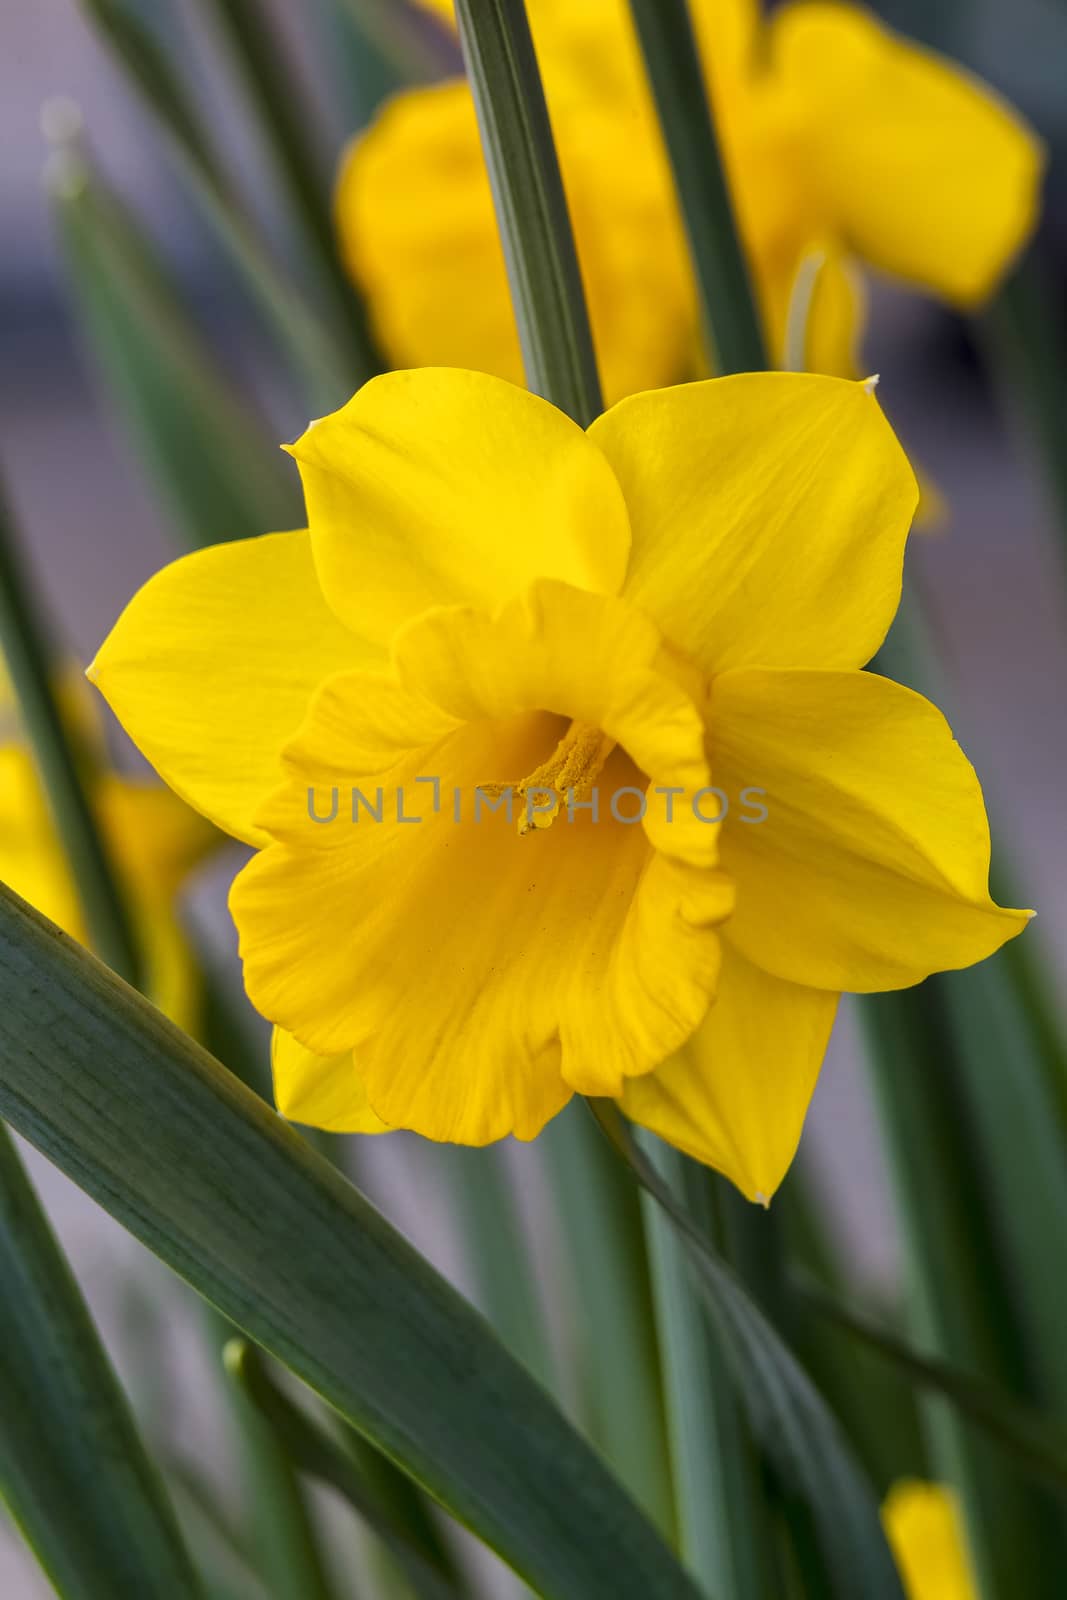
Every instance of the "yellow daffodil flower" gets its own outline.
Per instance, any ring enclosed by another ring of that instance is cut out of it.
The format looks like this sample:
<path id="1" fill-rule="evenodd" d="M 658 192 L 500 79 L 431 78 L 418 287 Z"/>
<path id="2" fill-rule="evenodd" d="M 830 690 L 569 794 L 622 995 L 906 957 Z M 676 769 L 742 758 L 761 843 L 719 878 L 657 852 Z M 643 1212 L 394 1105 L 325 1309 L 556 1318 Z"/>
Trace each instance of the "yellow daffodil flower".
<path id="1" fill-rule="evenodd" d="M 102 737 L 93 706 L 86 704 L 85 682 L 78 677 L 76 693 L 67 682 L 61 685 L 62 708 L 91 749 L 97 774 L 91 796 L 97 822 L 114 861 L 139 934 L 146 959 L 145 988 L 157 1005 L 186 1030 L 195 1026 L 197 994 L 191 953 L 176 914 L 175 902 L 182 880 L 218 837 L 212 827 L 154 780 L 135 781 L 107 768 Z M 82 944 L 90 943 L 80 902 L 33 758 L 18 725 L 14 698 L 0 662 L 0 879 Z"/>
<path id="2" fill-rule="evenodd" d="M 967 1556 L 961 1519 L 952 1492 L 937 1484 L 907 1479 L 894 1485 L 883 1506 L 883 1521 L 909 1600 L 977 1600 L 978 1592 Z"/>
<path id="3" fill-rule="evenodd" d="M 893 35 L 857 6 L 793 0 L 762 22 L 756 0 L 694 0 L 693 9 L 742 233 L 762 305 L 773 362 L 851 377 L 864 300 L 853 262 L 863 262 L 966 309 L 988 296 L 1034 227 L 1043 157 L 1039 143 L 1022 120 L 982 84 L 946 61 Z M 668 164 L 626 0 L 530 0 L 529 9 L 563 172 L 607 399 L 666 384 L 700 371 L 697 299 Z M 397 365 L 469 365 L 521 382 L 519 350 L 471 97 L 462 82 L 401 93 L 347 150 L 335 202 L 340 242 L 351 271 L 368 298 L 379 340 Z M 822 262 L 828 270 L 809 308 L 816 325 L 790 348 L 788 332 L 799 283 Z M 451 21 L 450 0 L 425 0 L 430 9 Z"/>
<path id="4" fill-rule="evenodd" d="M 879 647 L 899 602 L 903 549 L 916 498 L 914 475 L 867 385 L 785 373 L 718 379 L 628 398 L 583 431 L 546 402 L 487 374 L 428 368 L 377 378 L 295 444 L 310 528 L 206 549 L 163 569 L 131 600 L 89 672 L 143 752 L 181 796 L 259 852 L 237 879 L 231 897 L 251 1000 L 274 1024 L 277 1103 L 288 1117 L 342 1131 L 406 1127 L 433 1139 L 471 1143 L 535 1135 L 574 1093 L 618 1098 L 627 1114 L 728 1175 L 751 1197 L 769 1197 L 792 1159 L 841 991 L 892 989 L 985 958 L 1024 926 L 1029 913 L 999 909 L 988 896 L 989 835 L 978 781 L 939 713 L 917 694 L 861 669 Z"/>

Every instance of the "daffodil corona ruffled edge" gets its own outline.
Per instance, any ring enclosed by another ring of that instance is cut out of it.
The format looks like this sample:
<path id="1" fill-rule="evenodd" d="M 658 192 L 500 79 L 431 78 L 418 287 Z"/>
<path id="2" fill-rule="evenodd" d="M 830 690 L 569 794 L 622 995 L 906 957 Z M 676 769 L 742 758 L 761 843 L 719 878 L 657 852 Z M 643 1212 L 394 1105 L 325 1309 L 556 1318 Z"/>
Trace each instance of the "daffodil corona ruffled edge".
<path id="1" fill-rule="evenodd" d="M 631 397 L 583 431 L 544 401 L 483 373 L 429 368 L 376 379 L 293 446 L 306 494 L 309 529 L 202 550 L 164 569 L 131 600 L 90 671 L 126 728 L 170 785 L 222 827 L 261 848 L 231 893 L 250 997 L 274 1024 L 277 1103 L 287 1116 L 336 1129 L 411 1128 L 431 1138 L 481 1144 L 509 1133 L 532 1138 L 575 1092 L 617 1097 L 628 1114 L 731 1177 L 752 1199 L 771 1196 L 793 1155 L 841 992 L 892 988 L 987 957 L 1028 920 L 989 899 L 989 833 L 977 779 L 938 712 L 919 696 L 861 669 L 879 647 L 899 602 L 903 550 L 917 495 L 914 477 L 868 386 L 795 374 L 742 375 Z M 473 798 L 538 781 L 558 786 L 539 824 L 520 830 L 504 815 L 472 816 Z M 761 796 L 762 817 L 736 804 L 744 792 Z M 624 792 L 633 816 L 622 819 L 609 801 Z"/>
<path id="2" fill-rule="evenodd" d="M 783 360 L 798 276 L 819 252 L 850 265 L 860 261 L 967 310 L 986 301 L 1026 241 L 1036 221 L 1044 152 L 1032 129 L 990 89 L 949 61 L 895 36 L 860 6 L 792 0 L 763 21 L 753 0 L 695 0 L 693 15 L 713 95 L 732 189 L 776 364 Z M 532 0 L 529 9 L 572 218 L 604 387 L 608 400 L 693 375 L 701 368 L 698 302 L 673 183 L 626 0 Z M 397 365 L 469 365 L 521 382 L 519 350 L 471 96 L 462 82 L 399 94 L 349 147 L 339 169 L 335 212 L 342 251 L 369 304 L 378 337 Z M 864 299 L 839 275 L 835 290 L 812 298 L 809 369 L 857 377 L 851 359 L 862 330 Z M 424 0 L 436 16 L 452 21 L 447 0 Z"/>

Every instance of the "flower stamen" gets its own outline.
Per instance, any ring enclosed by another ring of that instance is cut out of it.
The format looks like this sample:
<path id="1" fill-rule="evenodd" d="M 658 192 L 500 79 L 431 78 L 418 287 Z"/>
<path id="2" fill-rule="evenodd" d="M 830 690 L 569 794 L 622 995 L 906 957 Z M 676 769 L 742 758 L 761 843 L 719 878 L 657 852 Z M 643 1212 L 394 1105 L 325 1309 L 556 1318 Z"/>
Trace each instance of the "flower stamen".
<path id="1" fill-rule="evenodd" d="M 594 725 L 574 720 L 548 759 L 521 781 L 510 783 L 486 783 L 478 786 L 486 794 L 494 797 L 511 790 L 523 802 L 518 821 L 518 832 L 521 837 L 536 829 L 547 829 L 555 819 L 561 801 L 569 797 L 573 800 L 586 798 L 617 743 Z M 527 802 L 531 792 L 557 797 L 551 806 L 533 805 Z"/>

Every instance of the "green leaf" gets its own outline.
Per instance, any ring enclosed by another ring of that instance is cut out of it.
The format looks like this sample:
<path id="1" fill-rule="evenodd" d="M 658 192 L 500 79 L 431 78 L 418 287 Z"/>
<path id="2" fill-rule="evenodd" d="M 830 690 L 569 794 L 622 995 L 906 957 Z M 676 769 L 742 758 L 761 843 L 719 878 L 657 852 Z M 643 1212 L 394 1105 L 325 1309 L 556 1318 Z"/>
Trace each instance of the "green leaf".
<path id="1" fill-rule="evenodd" d="M 271 252 L 223 170 L 202 129 L 203 121 L 165 50 L 138 16 L 121 0 L 82 0 L 84 8 L 148 109 L 170 139 L 171 148 L 196 200 L 255 298 L 303 385 L 309 403 L 318 414 L 337 408 L 371 373 L 343 354 L 328 323 L 324 323 L 275 264 Z"/>
<path id="2" fill-rule="evenodd" d="M 227 1371 L 243 1393 L 258 1410 L 297 1469 L 335 1488 L 379 1537 L 406 1574 L 419 1600 L 457 1600 L 458 1592 L 448 1573 L 426 1558 L 379 1501 L 354 1461 L 273 1382 L 257 1352 L 245 1340 L 235 1339 L 226 1344 L 224 1359 Z"/>
<path id="3" fill-rule="evenodd" d="M 572 231 L 543 90 L 523 0 L 456 0 L 456 15 L 490 177 L 529 389 L 548 399 L 585 427 L 602 411 L 600 386 Z"/>
<path id="4" fill-rule="evenodd" d="M 751 288 L 701 64 L 686 0 L 630 0 L 677 186 L 716 370 L 722 374 L 766 369 L 768 362 L 761 324 Z"/>
<path id="5" fill-rule="evenodd" d="M 323 1158 L 190 1039 L 8 891 L 0 893 L 0 1113 L 253 1339 L 311 1386 L 517 1570 L 547 1600 L 585 1600 L 600 1593 L 618 1600 L 693 1600 L 697 1592 L 675 1559 L 594 1454 L 469 1306 Z"/>
<path id="6" fill-rule="evenodd" d="M 906 1249 L 907 1284 L 914 1336 L 934 1356 L 1012 1392 L 1028 1392 L 1025 1355 L 990 1211 L 991 1199 L 975 1149 L 974 1130 L 963 1091 L 960 1052 L 947 1003 L 946 985 L 954 975 L 942 975 L 911 990 L 863 997 L 859 1010 L 870 1044 L 871 1070 Z M 956 1412 L 932 1396 L 926 1405 L 935 1469 L 957 1487 L 967 1524 L 969 1543 L 983 1592 L 1053 1600 L 1062 1557 L 1055 1508 L 1044 1504 L 1018 1477 L 991 1442 L 964 1428 Z"/>
<path id="7" fill-rule="evenodd" d="M 132 923 L 90 801 L 91 765 L 89 750 L 75 747 L 73 730 L 66 727 L 51 686 L 55 662 L 46 630 L 22 562 L 3 487 L 0 483 L 0 646 L 7 664 L 21 716 L 71 872 L 92 942 L 113 968 L 135 983 L 141 966 Z"/>
<path id="8" fill-rule="evenodd" d="M 687 1243 L 659 1201 L 646 1191 L 641 1194 L 648 1237 L 659 1334 L 682 1552 L 695 1575 L 713 1592 L 731 1596 L 733 1600 L 763 1600 L 780 1592 L 772 1568 L 769 1508 L 756 1451 L 739 1407 L 735 1387 L 715 1329 L 710 1324 L 691 1268 Z M 662 1181 L 673 1188 L 686 1180 L 684 1157 L 649 1135 L 646 1150 Z"/>
<path id="9" fill-rule="evenodd" d="M 1004 396 L 1009 417 L 1022 423 L 1020 443 L 1040 471 L 1056 527 L 1061 559 L 1067 559 L 1067 453 L 1063 422 L 1067 405 L 1067 330 L 1057 284 L 1058 272 L 1041 244 L 1034 244 L 1006 281 L 983 321 L 992 359 L 993 377 Z"/>
<path id="10" fill-rule="evenodd" d="M 381 370 L 381 359 L 372 342 L 363 304 L 339 257 L 330 203 L 332 174 L 324 170 L 308 134 L 314 121 L 312 110 L 302 101 L 300 80 L 287 60 L 277 34 L 277 22 L 258 0 L 201 0 L 201 6 L 216 20 L 229 45 L 288 204 L 288 214 L 295 223 L 321 290 L 335 305 L 337 326 L 349 349 L 354 367 L 368 377 Z"/>
<path id="11" fill-rule="evenodd" d="M 661 1364 L 639 1195 L 579 1101 L 554 1117 L 536 1144 L 553 1204 L 562 1248 L 562 1286 L 570 1314 L 570 1330 L 585 1430 L 634 1496 L 669 1538 L 674 1534 L 675 1517 L 661 1379 Z"/>
<path id="12" fill-rule="evenodd" d="M 1063 1060 L 1061 1032 L 1046 1000 L 1034 961 L 1034 927 L 978 968 L 935 976 L 913 991 L 865 998 L 860 1006 L 908 1255 L 914 1329 L 922 1345 L 954 1367 L 1065 1414 L 1063 1339 L 1067 1258 L 1060 1219 L 1067 1201 L 1064 1132 L 1057 1096 Z M 944 1402 L 929 1397 L 924 1409 L 931 1422 L 937 1466 L 958 1484 L 978 1574 L 987 1588 L 1009 1587 L 1015 1600 L 1053 1600 L 1067 1552 L 1060 1508 L 1020 1480 L 989 1441 L 968 1432 Z M 921 689 L 931 687 L 955 726 L 950 682 L 938 668 L 933 635 L 918 590 L 908 596 L 874 667 Z M 1010 858 L 994 833 L 993 858 L 999 877 L 1011 876 Z M 1001 891 L 1007 904 L 1023 904 L 1013 893 Z"/>
<path id="13" fill-rule="evenodd" d="M 120 1596 L 137 1596 L 139 1600 L 193 1600 L 201 1591 L 157 1473 L 145 1453 L 128 1406 L 67 1263 L 58 1246 L 6 1130 L 0 1126 L 0 1452 L 0 1492 L 48 1576 L 64 1600 L 116 1600 Z"/>
<path id="14" fill-rule="evenodd" d="M 842 1329 L 918 1384 L 950 1399 L 964 1417 L 993 1437 L 1022 1467 L 1063 1495 L 1067 1495 L 1067 1423 L 1050 1420 L 1041 1412 L 988 1383 L 920 1351 L 904 1339 L 839 1300 L 805 1275 L 798 1280 L 798 1293 L 818 1316 Z"/>
<path id="15" fill-rule="evenodd" d="M 904 1593 L 882 1529 L 877 1501 L 837 1422 L 797 1361 L 642 1153 L 613 1101 L 589 1102 L 594 1114 L 638 1181 L 675 1223 L 705 1292 L 706 1304 L 732 1369 L 756 1439 L 777 1472 L 783 1489 L 810 1518 L 832 1594 L 842 1600 L 903 1600 Z"/>
<path id="16" fill-rule="evenodd" d="M 124 423 L 162 494 L 186 544 L 191 548 L 300 525 L 304 517 L 299 488 L 287 459 L 228 389 L 140 225 L 78 151 L 68 151 L 50 169 L 50 190 L 69 281 L 84 329 Z"/>
<path id="17" fill-rule="evenodd" d="M 377 49 L 405 83 L 429 83 L 447 75 L 456 76 L 455 53 L 444 26 L 431 16 L 418 14 L 413 6 L 393 0 L 334 0 L 335 4 L 348 14 L 358 29 Z"/>

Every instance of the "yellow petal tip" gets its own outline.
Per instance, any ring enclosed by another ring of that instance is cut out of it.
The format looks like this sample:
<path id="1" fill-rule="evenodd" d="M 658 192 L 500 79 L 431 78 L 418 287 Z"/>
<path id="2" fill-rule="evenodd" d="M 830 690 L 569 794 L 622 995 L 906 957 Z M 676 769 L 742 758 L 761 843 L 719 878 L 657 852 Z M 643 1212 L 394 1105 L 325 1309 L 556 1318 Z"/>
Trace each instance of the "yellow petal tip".
<path id="1" fill-rule="evenodd" d="M 880 382 L 880 374 L 874 374 L 862 380 L 862 386 L 867 394 L 873 394 Z"/>

